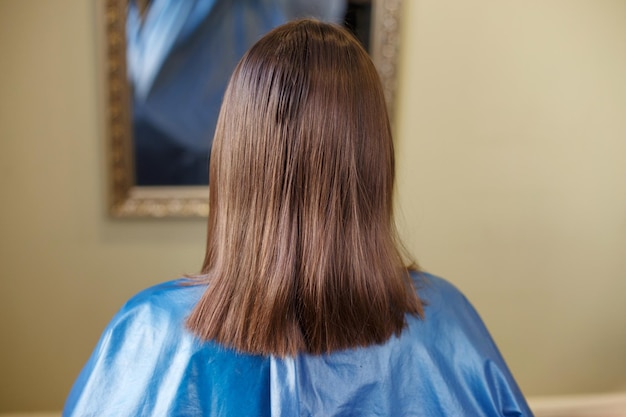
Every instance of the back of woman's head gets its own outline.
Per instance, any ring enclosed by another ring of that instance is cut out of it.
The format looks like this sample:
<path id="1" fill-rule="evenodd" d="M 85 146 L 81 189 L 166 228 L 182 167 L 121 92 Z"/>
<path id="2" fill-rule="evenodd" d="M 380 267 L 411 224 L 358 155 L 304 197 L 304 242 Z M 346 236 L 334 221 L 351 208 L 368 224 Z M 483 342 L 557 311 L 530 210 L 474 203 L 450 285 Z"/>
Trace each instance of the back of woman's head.
<path id="1" fill-rule="evenodd" d="M 337 26 L 310 20 L 300 20 L 278 27 L 256 43 L 240 61 L 226 91 L 213 144 L 210 171 L 211 181 L 207 249 L 203 270 L 210 284 L 189 318 L 188 325 L 198 335 L 248 353 L 288 355 L 303 351 L 318 354 L 341 349 L 380 343 L 403 330 L 406 313 L 421 315 L 422 308 L 396 246 L 392 214 L 392 196 L 394 180 L 394 151 L 384 98 L 377 72 L 368 55 L 351 34 Z"/>

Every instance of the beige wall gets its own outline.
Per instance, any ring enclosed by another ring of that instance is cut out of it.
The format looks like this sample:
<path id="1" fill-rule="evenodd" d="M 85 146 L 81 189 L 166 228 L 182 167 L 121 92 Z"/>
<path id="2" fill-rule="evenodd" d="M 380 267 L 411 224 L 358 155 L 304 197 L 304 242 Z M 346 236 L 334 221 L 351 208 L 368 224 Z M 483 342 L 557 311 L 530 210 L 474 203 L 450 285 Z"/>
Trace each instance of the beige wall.
<path id="1" fill-rule="evenodd" d="M 405 0 L 406 5 L 396 131 L 399 155 L 399 214 L 405 240 L 426 269 L 448 277 L 468 294 L 482 314 L 526 393 L 534 396 L 626 388 L 626 305 L 623 301 L 626 286 L 626 1 L 538 1 L 526 2 Z M 0 0 L 0 185 L 3 191 L 0 223 L 0 410 L 59 410 L 71 384 L 109 318 L 125 299 L 144 286 L 197 270 L 202 259 L 204 220 L 110 220 L 105 213 L 105 170 L 96 61 L 95 0 Z"/>
<path id="2" fill-rule="evenodd" d="M 626 389 L 626 173 L 626 2 L 622 0 L 505 1 L 407 0 L 397 131 L 399 163 L 399 201 L 408 242 L 425 268 L 446 276 L 464 290 L 477 305 L 525 392 L 531 395 Z"/>

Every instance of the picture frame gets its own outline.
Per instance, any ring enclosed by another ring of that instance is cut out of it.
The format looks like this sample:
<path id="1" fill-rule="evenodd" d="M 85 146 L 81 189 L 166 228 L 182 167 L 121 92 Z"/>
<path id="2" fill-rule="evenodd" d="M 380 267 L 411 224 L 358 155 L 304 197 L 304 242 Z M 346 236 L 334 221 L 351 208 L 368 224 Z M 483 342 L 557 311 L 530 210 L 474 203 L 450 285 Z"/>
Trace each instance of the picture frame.
<path id="1" fill-rule="evenodd" d="M 126 33 L 125 26 L 128 0 L 105 0 L 103 13 L 104 49 L 104 75 L 106 146 L 108 153 L 108 186 L 109 190 L 108 211 L 113 218 L 142 217 L 154 218 L 177 217 L 206 217 L 208 213 L 208 186 L 138 186 L 135 182 L 135 172 L 134 168 L 131 91 L 127 75 Z M 395 90 L 401 0 L 369 0 L 371 4 L 370 37 L 370 53 L 380 75 L 390 115 L 393 111 L 394 94 Z"/>

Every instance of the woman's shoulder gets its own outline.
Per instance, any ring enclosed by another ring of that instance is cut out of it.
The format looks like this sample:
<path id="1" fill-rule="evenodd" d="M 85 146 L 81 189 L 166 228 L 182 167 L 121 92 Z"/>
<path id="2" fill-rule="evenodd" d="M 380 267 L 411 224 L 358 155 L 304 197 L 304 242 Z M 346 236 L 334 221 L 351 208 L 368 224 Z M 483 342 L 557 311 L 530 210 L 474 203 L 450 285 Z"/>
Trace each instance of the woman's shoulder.
<path id="1" fill-rule="evenodd" d="M 262 381 L 268 380 L 269 364 L 264 358 L 244 356 L 210 342 L 199 341 L 185 326 L 186 318 L 206 287 L 184 278 L 156 285 L 139 292 L 124 305 L 110 322 L 76 381 L 66 402 L 63 416 L 178 415 L 208 415 L 213 408 L 234 410 L 234 415 L 260 415 L 255 408 L 262 408 L 254 398 L 265 398 L 259 392 L 266 388 Z M 249 394 L 253 399 L 249 401 L 241 401 L 241 393 Z M 237 407 L 246 408 L 247 412 L 237 412 Z"/>
<path id="2" fill-rule="evenodd" d="M 465 296 L 454 284 L 443 278 L 424 271 L 412 271 L 410 273 L 415 289 L 422 300 L 426 302 L 428 306 L 434 306 L 441 307 L 448 306 L 457 302 L 464 304 L 469 302 Z"/>
<path id="3" fill-rule="evenodd" d="M 120 309 L 112 321 L 111 325 L 115 325 L 128 320 L 138 321 L 144 324 L 150 323 L 167 324 L 181 324 L 200 298 L 207 286 L 199 284 L 188 278 L 179 278 L 149 287 L 132 296 Z"/>
<path id="4" fill-rule="evenodd" d="M 200 284 L 192 278 L 179 278 L 172 280 L 163 282 L 146 288 L 138 292 L 127 301 L 126 306 L 131 307 L 146 304 L 153 304 L 157 305 L 166 304 L 184 304 L 193 301 L 197 301 L 198 298 L 206 288 L 206 284 Z"/>
<path id="5" fill-rule="evenodd" d="M 444 338 L 460 338 L 467 342 L 475 342 L 482 345 L 486 340 L 491 350 L 492 339 L 475 307 L 468 299 L 455 285 L 443 278 L 424 272 L 413 272 L 411 274 L 416 291 L 425 305 L 423 321 L 409 317 L 409 326 L 419 330 L 421 338 L 426 334 L 432 334 L 434 343 L 439 343 Z M 458 343 L 460 339 L 453 342 Z"/>
<path id="6" fill-rule="evenodd" d="M 303 389 L 299 393 L 299 407 L 308 410 L 324 410 L 324 415 L 339 415 L 341 410 L 358 408 L 363 415 L 505 415 L 532 415 L 504 360 L 475 309 L 459 289 L 447 280 L 425 272 L 410 272 L 415 288 L 425 305 L 423 319 L 407 314 L 407 325 L 400 335 L 391 337 L 383 344 L 336 352 L 322 356 L 300 355 L 292 366 L 287 359 L 282 361 L 272 358 L 274 369 L 282 370 L 284 375 L 289 375 L 293 366 L 304 387 L 317 387 L 313 393 Z"/>

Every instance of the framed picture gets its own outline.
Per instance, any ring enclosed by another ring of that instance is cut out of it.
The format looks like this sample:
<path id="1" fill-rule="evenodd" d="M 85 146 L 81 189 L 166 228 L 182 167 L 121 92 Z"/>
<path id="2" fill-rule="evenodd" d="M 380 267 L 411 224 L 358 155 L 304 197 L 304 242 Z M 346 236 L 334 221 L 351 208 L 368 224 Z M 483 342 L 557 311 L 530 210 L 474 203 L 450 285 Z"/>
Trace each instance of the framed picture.
<path id="1" fill-rule="evenodd" d="M 245 2 L 201 0 L 105 0 L 103 14 L 106 108 L 107 146 L 109 153 L 109 213 L 115 217 L 183 217 L 206 216 L 208 212 L 208 163 L 213 132 L 225 87 L 232 71 L 244 52 L 268 30 L 288 20 L 302 16 L 310 16 L 343 24 L 351 30 L 369 52 L 380 74 L 390 112 L 394 93 L 400 0 L 298 0 L 268 1 Z"/>

